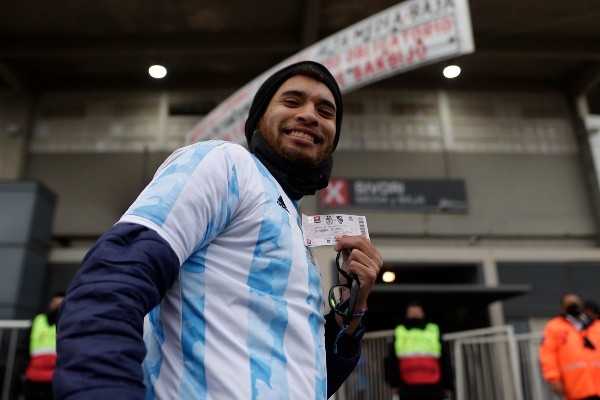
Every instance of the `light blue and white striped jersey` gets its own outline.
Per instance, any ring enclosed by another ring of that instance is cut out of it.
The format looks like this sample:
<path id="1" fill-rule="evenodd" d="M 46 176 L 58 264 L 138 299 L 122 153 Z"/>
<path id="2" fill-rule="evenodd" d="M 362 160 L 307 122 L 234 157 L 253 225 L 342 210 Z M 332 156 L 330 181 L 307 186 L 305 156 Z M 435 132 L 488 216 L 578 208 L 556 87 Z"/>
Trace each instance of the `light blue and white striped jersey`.
<path id="1" fill-rule="evenodd" d="M 163 300 L 145 319 L 144 338 L 148 351 L 144 364 L 148 399 L 272 400 L 293 399 L 326 399 L 326 371 L 323 306 L 320 272 L 309 249 L 304 246 L 297 208 L 262 164 L 242 146 L 227 142 L 212 141 L 193 144 L 174 152 L 158 170 L 153 179 L 119 221 L 144 225 L 154 230 L 168 242 L 181 261 L 177 281 L 167 292 Z"/>

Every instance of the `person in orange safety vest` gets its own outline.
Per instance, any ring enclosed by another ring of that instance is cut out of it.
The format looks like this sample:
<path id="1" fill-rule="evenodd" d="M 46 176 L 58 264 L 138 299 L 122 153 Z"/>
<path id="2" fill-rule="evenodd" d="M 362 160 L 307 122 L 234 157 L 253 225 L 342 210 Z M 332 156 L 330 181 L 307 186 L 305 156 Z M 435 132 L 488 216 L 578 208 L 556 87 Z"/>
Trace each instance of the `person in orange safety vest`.
<path id="1" fill-rule="evenodd" d="M 539 355 L 544 379 L 549 383 L 554 393 L 568 400 L 583 400 L 600 399 L 600 321 L 590 321 L 582 311 L 583 304 L 579 296 L 572 294 L 566 294 L 561 300 L 561 314 L 548 322 L 545 328 L 542 343 L 539 350 Z"/>
<path id="2" fill-rule="evenodd" d="M 23 393 L 25 400 L 30 400 L 34 399 L 41 400 L 52 399 L 52 379 L 56 362 L 56 319 L 59 307 L 64 298 L 64 292 L 57 292 L 52 297 L 49 303 L 47 311 L 36 316 L 32 322 L 29 340 L 29 362 L 25 371 L 25 381 Z"/>

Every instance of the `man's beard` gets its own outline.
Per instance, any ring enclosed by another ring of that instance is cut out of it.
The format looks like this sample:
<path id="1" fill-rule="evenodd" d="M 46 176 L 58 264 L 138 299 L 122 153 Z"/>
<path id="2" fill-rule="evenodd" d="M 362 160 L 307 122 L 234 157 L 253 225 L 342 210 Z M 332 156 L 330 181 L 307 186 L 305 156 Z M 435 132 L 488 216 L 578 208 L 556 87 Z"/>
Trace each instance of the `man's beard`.
<path id="1" fill-rule="evenodd" d="M 300 150 L 295 148 L 291 149 L 284 147 L 281 142 L 271 143 L 267 138 L 267 143 L 279 154 L 284 158 L 289 161 L 305 167 L 312 168 L 316 168 L 322 164 L 326 157 L 323 157 L 319 159 L 315 159 L 307 155 Z"/>
<path id="2" fill-rule="evenodd" d="M 307 167 L 295 162 L 290 161 L 279 154 L 265 141 L 261 132 L 256 129 L 249 144 L 249 150 L 256 156 L 279 183 L 288 196 L 294 200 L 298 200 L 306 195 L 314 195 L 316 191 L 327 187 L 333 166 L 333 158 L 329 155 L 322 164 L 317 167 Z"/>
<path id="3" fill-rule="evenodd" d="M 284 145 L 282 140 L 277 140 L 281 137 L 279 136 L 272 137 L 263 133 L 263 138 L 265 141 L 275 152 L 288 161 L 309 168 L 316 168 L 322 165 L 324 161 L 328 158 L 330 152 L 323 152 L 323 154 L 316 154 L 316 158 L 310 156 L 315 153 L 308 154 L 301 149 L 296 147 L 290 148 Z M 265 132 L 268 128 L 262 124 L 259 123 L 259 128 L 260 132 Z M 279 133 L 279 131 L 274 135 L 287 135 L 284 133 Z"/>

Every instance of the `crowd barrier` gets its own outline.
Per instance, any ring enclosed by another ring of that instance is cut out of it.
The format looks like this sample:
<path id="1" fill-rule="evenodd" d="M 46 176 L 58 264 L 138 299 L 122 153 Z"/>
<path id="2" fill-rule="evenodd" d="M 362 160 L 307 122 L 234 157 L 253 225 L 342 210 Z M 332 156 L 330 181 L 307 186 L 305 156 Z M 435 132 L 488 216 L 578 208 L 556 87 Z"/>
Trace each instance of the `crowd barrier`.
<path id="1" fill-rule="evenodd" d="M 0 320 L 0 361 L 1 371 L 3 371 L 2 390 L 0 400 L 9 400 L 16 399 L 17 395 L 14 391 L 12 386 L 15 379 L 15 364 L 17 353 L 17 348 L 19 335 L 31 327 L 31 321 L 25 320 Z"/>
<path id="2" fill-rule="evenodd" d="M 515 334 L 512 326 L 505 325 L 480 329 L 444 334 L 443 339 L 449 345 L 455 378 L 455 390 L 452 400 L 560 400 L 559 396 L 554 396 L 549 386 L 542 378 L 538 355 L 538 351 L 542 333 L 538 332 L 522 334 Z M 336 395 L 336 400 L 393 400 L 392 393 L 385 380 L 384 360 L 388 345 L 393 339 L 393 330 L 366 333 L 362 341 L 363 356 L 357 367 Z"/>
<path id="3" fill-rule="evenodd" d="M 548 385 L 542 378 L 537 354 L 541 338 L 541 332 L 515 334 L 511 325 L 493 327 L 445 334 L 442 339 L 450 345 L 455 377 L 455 392 L 452 400 L 561 400 L 553 395 Z M 393 337 L 393 330 L 365 333 L 362 344 L 362 356 L 357 367 L 336 394 L 335 400 L 393 400 L 392 390 L 385 382 L 384 360 Z M 3 376 L 1 400 L 11 400 L 16 398 L 12 385 L 15 380 L 15 363 L 19 334 L 30 328 L 30 321 L 16 320 L 0 320 L 0 364 L 3 368 Z"/>

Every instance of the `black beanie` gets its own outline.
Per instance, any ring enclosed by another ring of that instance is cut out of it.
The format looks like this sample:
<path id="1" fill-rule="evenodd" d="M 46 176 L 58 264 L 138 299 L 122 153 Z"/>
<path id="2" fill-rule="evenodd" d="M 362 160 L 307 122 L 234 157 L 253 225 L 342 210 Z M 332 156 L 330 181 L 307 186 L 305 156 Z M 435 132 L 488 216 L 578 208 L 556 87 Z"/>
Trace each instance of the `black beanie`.
<path id="1" fill-rule="evenodd" d="M 342 96 L 338 85 L 334 78 L 326 67 L 314 61 L 302 61 L 283 68 L 273 74 L 260 86 L 255 95 L 249 110 L 248 117 L 245 124 L 245 135 L 249 146 L 254 132 L 271 99 L 282 84 L 293 76 L 298 75 L 307 76 L 316 79 L 326 85 L 331 91 L 335 100 L 336 110 L 336 131 L 333 145 L 333 149 L 335 149 L 339 140 L 343 111 Z"/>

